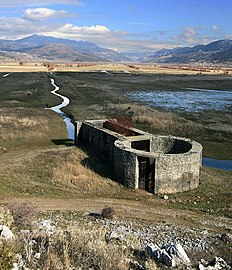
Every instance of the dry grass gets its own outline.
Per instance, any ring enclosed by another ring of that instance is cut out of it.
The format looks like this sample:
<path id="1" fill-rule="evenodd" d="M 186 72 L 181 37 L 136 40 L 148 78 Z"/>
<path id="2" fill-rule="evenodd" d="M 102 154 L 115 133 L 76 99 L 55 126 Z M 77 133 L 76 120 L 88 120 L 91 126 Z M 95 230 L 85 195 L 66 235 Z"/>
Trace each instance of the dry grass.
<path id="1" fill-rule="evenodd" d="M 0 137 L 2 141 L 6 139 L 8 140 L 10 139 L 12 140 L 17 138 L 17 139 L 26 137 L 29 138 L 36 137 L 40 136 L 40 132 L 37 131 L 39 130 L 45 130 L 49 129 L 47 124 L 48 122 L 46 118 L 41 116 L 29 116 L 31 117 L 24 116 L 20 116 L 18 113 L 10 111 L 10 109 L 7 113 L 6 110 L 0 110 L 0 126 L 1 130 Z"/>
<path id="2" fill-rule="evenodd" d="M 62 137 L 60 134 L 60 138 L 64 137 L 67 132 L 65 126 L 62 122 L 62 118 L 58 116 L 54 113 L 48 110 L 26 109 L 20 107 L 16 109 L 12 108 L 4 109 L 0 109 L 0 148 L 3 147 L 7 149 L 8 152 L 10 149 L 21 148 L 25 148 L 26 145 L 51 144 L 51 139 L 61 132 L 63 132 Z"/>
<path id="3" fill-rule="evenodd" d="M 89 168 L 85 161 L 88 160 L 87 154 L 82 151 L 78 149 L 67 156 L 66 160 L 64 161 L 53 169 L 53 175 L 52 179 L 53 183 L 57 183 L 69 187 L 73 187 L 81 192 L 91 192 L 95 193 L 102 192 L 106 192 L 113 188 L 115 192 L 121 191 L 120 186 L 112 180 L 102 177 Z"/>
<path id="4" fill-rule="evenodd" d="M 67 269 L 81 269 L 118 270 L 124 270 L 131 269 L 126 261 L 126 258 L 129 254 L 129 248 L 123 247 L 121 243 L 107 243 L 105 237 L 107 233 L 106 229 L 102 229 L 100 230 L 92 226 L 79 228 L 75 226 L 76 227 L 70 227 L 64 230 L 56 227 L 56 233 L 50 236 L 45 233 L 36 234 L 32 231 L 26 237 L 36 240 L 36 245 L 30 247 L 30 255 L 28 258 L 28 247 L 31 243 L 25 244 L 25 236 L 26 235 L 21 235 L 20 243 L 24 242 L 24 244 L 21 250 L 25 264 L 31 268 L 36 269 L 56 270 Z M 40 254 L 39 259 L 35 260 L 33 258 L 36 253 Z"/>
<path id="5" fill-rule="evenodd" d="M 179 66 L 177 67 L 170 65 L 165 65 L 144 64 L 140 64 L 132 65 L 117 63 L 58 63 L 54 63 L 55 67 L 54 71 L 63 71 L 86 72 L 106 70 L 116 72 L 124 72 L 125 70 L 131 72 L 143 73 L 170 74 L 195 74 L 199 73 L 199 68 L 193 67 L 188 68 Z M 0 62 L 0 72 L 47 72 L 47 67 L 42 64 L 44 63 L 34 62 L 35 63 L 26 62 L 22 65 L 18 62 Z M 218 75 L 223 74 L 228 71 L 222 68 L 216 68 L 211 70 L 203 69 L 200 74 L 209 74 Z M 231 74 L 231 70 L 227 72 Z"/>
<path id="6" fill-rule="evenodd" d="M 157 130 L 166 133 L 176 133 L 180 132 L 183 136 L 194 132 L 198 130 L 202 129 L 202 126 L 191 121 L 188 121 L 181 117 L 177 116 L 172 113 L 158 111 L 145 106 L 138 105 L 129 103 L 124 104 L 110 104 L 107 106 L 107 110 L 114 111 L 115 115 L 126 116 L 131 118 L 132 123 L 140 125 L 147 126 L 152 130 Z"/>

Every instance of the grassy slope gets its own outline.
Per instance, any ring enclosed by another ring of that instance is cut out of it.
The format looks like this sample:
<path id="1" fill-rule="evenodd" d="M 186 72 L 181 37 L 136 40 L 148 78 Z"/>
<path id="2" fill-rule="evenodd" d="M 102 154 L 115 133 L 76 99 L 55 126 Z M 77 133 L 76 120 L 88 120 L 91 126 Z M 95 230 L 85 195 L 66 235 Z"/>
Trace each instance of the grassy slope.
<path id="1" fill-rule="evenodd" d="M 8 152 L 0 155 L 0 181 L 1 187 L 0 196 L 29 196 L 71 198 L 99 197 L 120 198 L 135 200 L 145 200 L 148 204 L 157 205 L 157 197 L 151 197 L 145 194 L 137 194 L 120 186 L 107 178 L 109 176 L 106 172 L 107 165 L 102 164 L 100 160 L 89 157 L 81 150 L 68 146 L 67 133 L 62 119 L 54 113 L 43 108 L 47 102 L 50 106 L 59 103 L 60 99 L 50 94 L 51 87 L 49 78 L 43 73 L 17 73 L 3 79 L 0 75 L 1 85 L 2 106 L 0 112 L 1 136 L 0 147 L 6 147 Z M 203 122 L 207 124 L 207 116 L 197 116 L 197 120 L 193 117 L 194 122 L 189 124 L 188 116 L 167 114 L 135 105 L 126 104 L 123 108 L 122 104 L 126 102 L 123 94 L 136 89 L 159 89 L 173 86 L 180 79 L 184 79 L 180 83 L 185 83 L 186 87 L 193 82 L 195 77 L 136 75 L 114 75 L 83 73 L 56 73 L 54 78 L 61 89 L 61 93 L 71 98 L 71 105 L 65 110 L 79 119 L 107 117 L 126 113 L 128 105 L 134 111 L 134 115 L 141 114 L 154 119 L 160 118 L 158 125 L 165 119 L 170 127 L 173 134 L 181 135 L 175 128 L 180 122 L 184 122 L 186 126 L 186 136 L 191 130 L 190 126 L 196 127 Z M 231 172 L 223 172 L 216 170 L 204 168 L 200 186 L 196 191 L 184 193 L 174 197 L 169 206 L 205 211 L 209 209 L 213 213 L 229 215 L 230 201 Z M 221 142 L 214 141 L 214 137 L 207 133 L 206 129 L 200 130 L 196 129 L 193 138 L 202 140 L 203 144 L 214 145 L 221 156 L 229 156 L 231 146 L 228 141 L 229 132 L 221 132 Z M 211 77 L 211 82 L 207 77 L 202 77 L 204 88 L 210 88 L 210 84 L 222 84 L 222 87 L 229 88 L 231 78 L 220 78 Z M 137 126 L 147 129 L 150 128 L 149 122 L 134 122 Z M 154 128 L 149 131 L 166 133 L 170 131 L 164 125 L 161 129 Z M 201 202 L 193 204 L 194 199 Z M 216 125 L 221 116 L 217 116 Z M 209 195 L 212 199 L 209 206 Z M 179 126 L 183 132 L 183 124 Z M 212 150 L 206 148 L 206 153 Z M 67 171 L 71 173 L 66 177 Z M 217 206 L 215 202 L 221 201 Z M 178 199 L 183 197 L 182 202 Z"/>

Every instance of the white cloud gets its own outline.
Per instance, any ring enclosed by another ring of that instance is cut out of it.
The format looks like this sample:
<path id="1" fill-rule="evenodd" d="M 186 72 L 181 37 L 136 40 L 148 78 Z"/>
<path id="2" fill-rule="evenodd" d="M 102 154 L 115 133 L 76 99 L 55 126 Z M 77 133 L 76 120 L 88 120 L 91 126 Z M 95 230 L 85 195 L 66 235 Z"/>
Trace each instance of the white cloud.
<path id="1" fill-rule="evenodd" d="M 197 35 L 198 35 L 196 31 L 196 28 L 194 27 L 188 27 L 184 28 L 181 32 L 181 33 L 174 37 L 175 39 L 180 41 L 183 42 L 191 44 L 194 44 L 195 43 L 197 39 Z"/>
<path id="2" fill-rule="evenodd" d="M 45 33 L 48 28 L 47 24 L 40 24 L 40 22 L 26 20 L 22 18 L 12 17 L 8 18 L 4 17 L 0 17 L 0 26 L 1 24 L 0 31 L 0 39 L 16 39 L 20 38 L 36 33 Z M 57 28 L 57 25 L 53 24 L 49 24 L 49 29 L 50 31 Z"/>
<path id="3" fill-rule="evenodd" d="M 213 26 L 212 26 L 211 30 L 216 33 L 217 33 L 221 32 L 221 28 L 219 26 L 215 25 Z"/>
<path id="4" fill-rule="evenodd" d="M 45 8 L 30 8 L 26 10 L 25 10 L 23 18 L 27 20 L 37 21 L 38 20 L 42 20 L 50 18 L 64 16 L 64 17 L 69 15 L 68 14 L 66 11 L 61 10 L 57 10 Z"/>
<path id="5" fill-rule="evenodd" d="M 83 26 L 76 26 L 72 24 L 65 24 L 65 25 L 61 27 L 58 31 L 62 32 L 62 33 L 82 35 L 93 35 L 98 34 L 103 35 L 110 32 L 110 28 L 109 30 L 106 26 L 101 25 Z"/>
<path id="6" fill-rule="evenodd" d="M 177 45 L 186 46 L 192 46 L 202 44 L 207 44 L 218 38 L 214 36 L 207 36 L 204 30 L 205 30 L 205 27 L 201 26 L 201 27 L 190 26 L 185 28 L 179 33 L 179 34 L 171 38 L 175 41 L 176 46 Z"/>
<path id="7" fill-rule="evenodd" d="M 10 0 L 6 1 L 0 0 L 0 6 L 1 8 L 10 7 L 28 6 L 32 7 L 41 6 L 47 6 L 55 4 L 73 5 L 80 5 L 82 4 L 80 0 L 43 0 L 37 1 L 39 0 Z"/>
<path id="8" fill-rule="evenodd" d="M 231 39 L 232 41 L 232 34 L 229 34 L 224 37 L 227 39 Z"/>
<path id="9" fill-rule="evenodd" d="M 28 36 L 32 34 L 37 34 L 57 37 L 70 39 L 77 40 L 83 40 L 95 43 L 102 47 L 114 49 L 120 52 L 126 51 L 131 52 L 141 52 L 148 51 L 153 52 L 156 50 L 164 48 L 169 48 L 173 47 L 171 43 L 166 42 L 160 42 L 160 43 L 149 40 L 142 39 L 138 39 L 134 36 L 122 30 L 114 30 L 110 29 L 106 26 L 100 25 L 80 26 L 72 24 L 63 24 L 53 23 L 45 24 L 39 20 L 27 20 L 23 18 L 18 18 L 14 17 L 8 18 L 4 17 L 0 17 L 0 39 L 17 39 L 22 38 Z"/>

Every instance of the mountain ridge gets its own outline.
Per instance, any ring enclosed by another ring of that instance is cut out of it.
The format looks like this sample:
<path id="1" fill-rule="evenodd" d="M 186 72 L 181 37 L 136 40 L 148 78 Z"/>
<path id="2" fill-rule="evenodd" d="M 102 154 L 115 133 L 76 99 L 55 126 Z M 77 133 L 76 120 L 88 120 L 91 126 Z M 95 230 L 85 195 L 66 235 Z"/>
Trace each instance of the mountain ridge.
<path id="1" fill-rule="evenodd" d="M 41 46 L 45 46 L 55 44 L 65 45 L 76 51 L 80 54 L 85 54 L 92 55 L 92 60 L 90 59 L 87 61 L 96 61 L 95 59 L 108 62 L 109 61 L 117 61 L 121 62 L 126 61 L 130 61 L 130 59 L 122 54 L 121 54 L 110 49 L 106 49 L 99 46 L 94 43 L 85 41 L 79 41 L 67 39 L 60 38 L 56 38 L 51 36 L 46 36 L 34 34 L 32 35 L 21 39 L 15 40 L 0 40 L 0 50 L 10 52 L 22 52 L 22 51 L 26 53 L 30 52 L 33 48 L 37 48 Z M 50 55 L 49 57 L 54 59 L 59 58 L 54 55 Z M 66 61 L 72 61 L 69 56 Z M 88 60 L 84 60 L 86 57 L 78 61 L 86 61 Z"/>
<path id="2" fill-rule="evenodd" d="M 33 34 L 33 35 L 16 40 L 0 40 L 0 51 L 10 53 L 16 54 L 18 59 L 26 57 L 27 54 L 30 60 L 30 58 L 45 60 L 59 61 L 61 60 L 67 62 L 73 61 L 84 62 L 131 62 L 154 63 L 184 64 L 195 63 L 219 63 L 224 64 L 232 63 L 232 40 L 228 39 L 218 40 L 205 45 L 198 45 L 191 47 L 178 47 L 171 49 L 163 49 L 156 51 L 153 53 L 119 53 L 110 49 L 101 47 L 94 43 L 80 40 L 73 40 Z"/>
<path id="3" fill-rule="evenodd" d="M 146 62 L 169 63 L 184 63 L 201 62 L 224 63 L 228 62 L 232 62 L 232 40 L 226 39 L 224 40 L 218 40 L 210 43 L 206 45 L 198 45 L 191 47 L 180 47 L 172 49 L 164 49 L 157 51 L 149 56 L 141 59 L 142 62 Z"/>

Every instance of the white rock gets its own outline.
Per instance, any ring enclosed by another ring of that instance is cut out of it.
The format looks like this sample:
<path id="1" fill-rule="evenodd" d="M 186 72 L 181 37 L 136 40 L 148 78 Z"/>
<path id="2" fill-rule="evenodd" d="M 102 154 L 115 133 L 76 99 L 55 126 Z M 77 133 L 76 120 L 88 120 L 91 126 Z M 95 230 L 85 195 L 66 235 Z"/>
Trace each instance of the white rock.
<path id="1" fill-rule="evenodd" d="M 198 268 L 200 270 L 222 270 L 220 269 L 226 270 L 230 270 L 232 269 L 223 259 L 219 257 L 215 257 L 213 260 L 206 265 L 204 265 L 201 263 L 199 263 Z"/>
<path id="2" fill-rule="evenodd" d="M 17 263 L 13 263 L 13 268 L 10 270 L 19 270 L 18 265 Z"/>
<path id="3" fill-rule="evenodd" d="M 116 231 L 111 231 L 108 238 L 110 241 L 113 240 L 117 240 L 122 241 L 123 237 L 124 236 Z"/>
<path id="4" fill-rule="evenodd" d="M 184 264 L 186 265 L 190 265 L 191 263 L 191 262 L 185 251 L 181 245 L 181 244 L 177 243 L 179 244 L 173 245 L 167 245 L 161 248 L 164 248 L 170 256 L 172 256 L 176 263 L 179 261 L 179 262 Z"/>
<path id="5" fill-rule="evenodd" d="M 163 196 L 164 200 L 168 200 L 169 199 L 168 195 L 165 195 Z"/>
<path id="6" fill-rule="evenodd" d="M 11 230 L 5 225 L 0 225 L 0 240 L 13 240 L 15 238 Z"/>
<path id="7" fill-rule="evenodd" d="M 176 265 L 175 260 L 167 253 L 165 249 L 160 249 L 156 244 L 155 246 L 152 242 L 145 247 L 145 251 L 146 255 L 151 256 L 149 257 L 153 258 L 159 262 L 160 262 L 166 265 L 167 266 L 171 267 L 175 267 Z"/>
<path id="8" fill-rule="evenodd" d="M 40 253 L 36 253 L 34 256 L 35 259 L 40 259 L 41 255 Z"/>
<path id="9" fill-rule="evenodd" d="M 39 232 L 44 233 L 45 233 L 49 235 L 52 235 L 53 234 L 55 230 L 55 226 L 53 225 L 52 224 L 51 220 L 42 220 L 42 221 L 35 223 L 35 227 L 36 226 L 38 230 L 38 234 Z"/>

